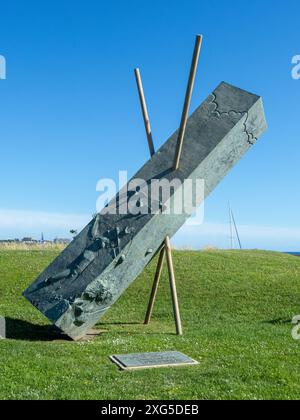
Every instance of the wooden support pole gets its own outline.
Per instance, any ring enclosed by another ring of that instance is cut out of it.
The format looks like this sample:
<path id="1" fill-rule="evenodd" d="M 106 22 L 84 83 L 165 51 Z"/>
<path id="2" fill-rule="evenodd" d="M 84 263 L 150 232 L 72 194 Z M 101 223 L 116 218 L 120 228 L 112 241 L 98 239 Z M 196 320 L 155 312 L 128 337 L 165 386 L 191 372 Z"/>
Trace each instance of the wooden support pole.
<path id="1" fill-rule="evenodd" d="M 169 237 L 167 236 L 165 240 L 165 248 L 168 266 L 169 273 L 169 277 L 171 290 L 173 306 L 174 314 L 176 325 L 176 329 L 177 335 L 182 336 L 183 332 L 182 331 L 182 327 L 179 306 L 178 299 L 174 269 L 173 263 L 171 246 Z"/>
<path id="2" fill-rule="evenodd" d="M 151 157 L 155 154 L 155 150 L 154 147 L 152 134 L 150 122 L 144 93 L 140 71 L 137 67 L 137 69 L 135 69 L 135 74 L 138 90 L 141 105 L 144 122 L 145 126 L 148 143 Z"/>
<path id="3" fill-rule="evenodd" d="M 194 51 L 188 83 L 185 100 L 182 114 L 180 127 L 178 137 L 175 157 L 173 169 L 175 172 L 179 167 L 182 150 L 185 133 L 190 105 L 193 90 L 197 68 L 201 49 L 203 39 L 202 35 L 197 35 L 195 45 Z"/>
<path id="4" fill-rule="evenodd" d="M 163 248 L 162 248 L 160 253 L 157 267 L 154 281 L 151 293 L 147 311 L 145 320 L 144 324 L 149 325 L 150 323 L 156 298 L 159 284 L 162 272 L 163 265 L 165 256 L 166 254 L 168 269 L 170 286 L 173 306 L 174 315 L 176 326 L 176 331 L 177 335 L 182 336 L 183 334 L 179 305 L 178 300 L 177 290 L 173 264 L 172 251 L 169 237 L 167 236 L 164 242 Z"/>
<path id="5" fill-rule="evenodd" d="M 167 256 L 167 260 L 171 292 L 177 335 L 182 335 L 182 327 L 176 285 L 170 240 L 168 236 L 167 236 L 161 249 L 153 285 L 146 315 L 144 324 L 149 325 L 151 319 L 161 277 L 165 255 Z M 142 111 L 151 158 L 155 153 L 150 123 L 141 77 L 138 67 L 135 71 L 136 80 L 140 99 Z M 192 67 L 195 73 L 199 56 L 200 47 L 198 53 L 198 57 L 195 57 L 196 51 L 196 46 L 194 56 Z M 192 92 L 195 76 L 195 74 L 194 75 L 190 77 L 191 90 Z M 188 112 L 190 99 L 189 98 L 186 114 L 187 116 Z M 185 127 L 184 126 L 183 135 L 184 138 Z M 177 160 L 180 161 L 180 153 Z M 191 98 L 191 91 L 190 96 Z"/>
<path id="6" fill-rule="evenodd" d="M 164 245 L 160 253 L 157 267 L 155 277 L 151 294 L 148 307 L 144 324 L 149 326 L 152 315 L 154 305 L 156 298 L 159 284 L 161 276 L 165 255 L 165 248 Z"/>

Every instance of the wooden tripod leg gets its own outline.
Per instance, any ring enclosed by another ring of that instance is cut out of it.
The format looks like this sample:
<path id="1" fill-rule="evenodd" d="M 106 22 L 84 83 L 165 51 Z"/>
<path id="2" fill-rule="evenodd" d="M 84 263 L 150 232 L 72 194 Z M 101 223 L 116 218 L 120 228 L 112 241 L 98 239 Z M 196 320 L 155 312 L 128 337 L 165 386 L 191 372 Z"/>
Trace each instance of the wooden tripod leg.
<path id="1" fill-rule="evenodd" d="M 144 325 L 149 325 L 152 316 L 153 310 L 154 305 L 157 293 L 160 280 L 164 261 L 165 255 L 165 247 L 163 247 L 160 253 L 157 268 L 153 285 L 147 311 L 145 320 Z"/>
<path id="2" fill-rule="evenodd" d="M 170 284 L 172 297 L 173 306 L 174 314 L 176 325 L 176 329 L 177 335 L 182 336 L 183 333 L 182 328 L 180 313 L 178 299 L 174 269 L 173 263 L 171 246 L 169 237 L 167 235 L 165 242 L 165 248 L 167 259 L 169 275 Z"/>
<path id="3" fill-rule="evenodd" d="M 142 81 L 140 71 L 138 68 L 135 71 L 136 80 L 138 89 L 143 117 L 145 126 L 146 133 L 148 141 L 149 149 L 151 157 L 155 154 L 155 149 L 154 147 L 152 134 L 151 130 L 150 121 L 147 108 Z"/>
<path id="4" fill-rule="evenodd" d="M 188 84 L 182 115 L 181 120 L 177 142 L 176 148 L 176 152 L 173 169 L 176 170 L 179 168 L 182 151 L 185 134 L 187 123 L 189 110 L 195 79 L 199 58 L 203 38 L 201 35 L 197 35 L 195 45 L 193 57 Z"/>

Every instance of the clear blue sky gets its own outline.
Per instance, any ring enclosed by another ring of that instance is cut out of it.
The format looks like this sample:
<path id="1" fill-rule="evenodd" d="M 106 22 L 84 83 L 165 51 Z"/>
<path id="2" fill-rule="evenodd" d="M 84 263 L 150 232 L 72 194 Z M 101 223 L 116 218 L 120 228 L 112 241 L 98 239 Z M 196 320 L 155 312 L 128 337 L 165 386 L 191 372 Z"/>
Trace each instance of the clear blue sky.
<path id="1" fill-rule="evenodd" d="M 0 80 L 1 114 L 1 154 L 0 237 L 30 235 L 38 235 L 42 229 L 47 236 L 66 235 L 72 223 L 80 225 L 94 212 L 97 195 L 95 188 L 97 180 L 102 177 L 116 178 L 119 169 L 127 169 L 131 176 L 149 158 L 133 72 L 135 65 L 141 68 L 153 129 L 155 144 L 160 146 L 178 125 L 185 91 L 195 34 L 201 33 L 205 36 L 192 105 L 193 110 L 223 80 L 263 96 L 269 127 L 268 132 L 212 194 L 206 203 L 206 227 L 202 229 L 185 229 L 175 239 L 176 244 L 200 247 L 206 244 L 228 247 L 227 216 L 227 201 L 231 201 L 246 246 L 288 250 L 300 247 L 299 150 L 300 81 L 291 78 L 292 57 L 300 52 L 299 0 L 257 0 L 246 2 L 232 0 L 142 1 L 131 0 L 125 1 L 13 1 L 1 3 L 0 26 L 0 53 L 7 59 L 7 80 Z M 64 218 L 70 222 L 64 225 Z"/>

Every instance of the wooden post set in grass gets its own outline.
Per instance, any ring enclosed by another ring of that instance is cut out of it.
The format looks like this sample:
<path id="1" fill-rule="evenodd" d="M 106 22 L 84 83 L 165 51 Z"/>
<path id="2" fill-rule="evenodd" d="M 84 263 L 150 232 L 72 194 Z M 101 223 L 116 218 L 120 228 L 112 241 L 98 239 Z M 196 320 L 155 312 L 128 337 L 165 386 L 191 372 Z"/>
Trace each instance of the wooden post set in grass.
<path id="1" fill-rule="evenodd" d="M 163 267 L 164 260 L 166 255 L 167 260 L 168 270 L 173 306 L 177 335 L 181 335 L 183 334 L 180 314 L 174 269 L 170 240 L 169 236 L 167 236 L 162 246 L 160 253 L 157 267 L 149 302 L 145 320 L 145 324 L 149 325 L 153 311 Z M 195 45 L 189 78 L 185 99 L 176 148 L 173 170 L 175 171 L 179 169 L 188 116 L 190 105 L 195 79 L 199 58 L 203 38 L 201 35 L 197 35 Z M 155 154 L 155 150 L 153 142 L 153 138 L 151 128 L 141 77 L 139 69 L 135 69 L 135 74 L 145 127 L 151 157 Z"/>

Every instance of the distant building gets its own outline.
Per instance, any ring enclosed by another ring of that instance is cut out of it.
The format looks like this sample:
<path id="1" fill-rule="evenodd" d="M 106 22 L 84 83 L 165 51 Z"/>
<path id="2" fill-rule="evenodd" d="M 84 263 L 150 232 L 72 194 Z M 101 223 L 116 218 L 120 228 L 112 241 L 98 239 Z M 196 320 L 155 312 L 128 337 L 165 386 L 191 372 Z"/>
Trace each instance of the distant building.
<path id="1" fill-rule="evenodd" d="M 45 245 L 49 244 L 68 245 L 71 241 L 70 239 L 66 238 L 55 238 L 53 241 L 49 240 L 45 240 L 43 233 L 40 240 L 33 239 L 32 237 L 25 237 L 22 239 L 0 239 L 0 244 L 20 244 L 33 245 L 38 244 Z"/>
<path id="2" fill-rule="evenodd" d="M 65 238 L 55 238 L 53 242 L 55 243 L 53 244 L 68 245 L 71 241 L 72 240 Z"/>
<path id="3" fill-rule="evenodd" d="M 37 241 L 30 237 L 24 237 L 21 242 L 28 244 L 33 244 L 37 243 Z"/>

